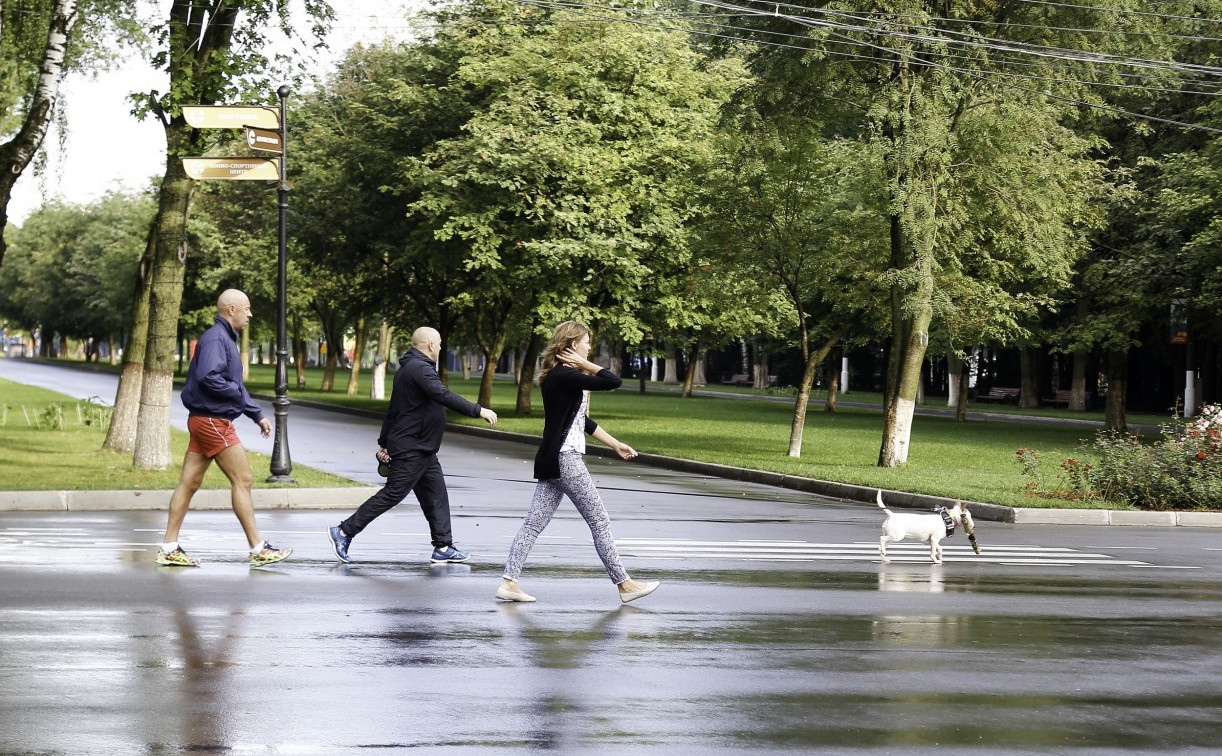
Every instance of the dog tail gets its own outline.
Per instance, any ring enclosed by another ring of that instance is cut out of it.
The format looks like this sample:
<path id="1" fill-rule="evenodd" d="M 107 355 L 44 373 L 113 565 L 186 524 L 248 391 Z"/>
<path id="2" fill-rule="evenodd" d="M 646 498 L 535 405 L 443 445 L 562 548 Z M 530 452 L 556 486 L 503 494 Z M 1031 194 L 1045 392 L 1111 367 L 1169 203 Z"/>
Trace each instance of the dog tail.
<path id="1" fill-rule="evenodd" d="M 892 514 L 890 510 L 886 507 L 883 501 L 881 488 L 877 492 L 876 500 L 878 507 L 882 509 L 889 514 Z"/>

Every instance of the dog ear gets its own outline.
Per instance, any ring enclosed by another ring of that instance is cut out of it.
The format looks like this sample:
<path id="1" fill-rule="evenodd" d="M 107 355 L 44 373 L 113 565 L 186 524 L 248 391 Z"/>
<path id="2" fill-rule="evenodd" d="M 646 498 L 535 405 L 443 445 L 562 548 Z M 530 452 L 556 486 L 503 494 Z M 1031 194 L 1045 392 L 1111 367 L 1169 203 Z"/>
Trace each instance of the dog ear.
<path id="1" fill-rule="evenodd" d="M 965 511 L 969 509 L 968 505 L 966 504 L 961 500 L 956 500 L 956 506 L 962 507 L 961 508 Z"/>

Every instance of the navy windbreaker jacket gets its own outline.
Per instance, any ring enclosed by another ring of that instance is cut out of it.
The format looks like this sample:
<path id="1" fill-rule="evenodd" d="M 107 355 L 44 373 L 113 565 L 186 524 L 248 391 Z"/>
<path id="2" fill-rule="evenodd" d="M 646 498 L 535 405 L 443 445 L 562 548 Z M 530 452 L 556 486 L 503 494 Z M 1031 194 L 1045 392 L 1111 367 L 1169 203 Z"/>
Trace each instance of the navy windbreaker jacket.
<path id="1" fill-rule="evenodd" d="M 181 400 L 191 416 L 203 416 L 233 420 L 244 414 L 258 424 L 264 417 L 262 410 L 251 398 L 242 382 L 242 365 L 236 340 L 237 334 L 227 320 L 218 315 L 213 326 L 204 332 L 198 341 L 189 368 L 185 386 L 181 392 Z"/>

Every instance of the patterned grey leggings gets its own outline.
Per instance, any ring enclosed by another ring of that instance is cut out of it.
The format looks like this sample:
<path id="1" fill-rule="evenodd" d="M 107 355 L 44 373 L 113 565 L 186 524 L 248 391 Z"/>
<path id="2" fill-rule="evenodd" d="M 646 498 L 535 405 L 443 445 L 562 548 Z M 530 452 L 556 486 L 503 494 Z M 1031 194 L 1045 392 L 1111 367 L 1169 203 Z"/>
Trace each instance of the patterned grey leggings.
<path id="1" fill-rule="evenodd" d="M 559 456 L 561 475 L 560 479 L 540 480 L 537 484 L 529 511 L 511 546 L 504 572 L 504 578 L 516 581 L 521 573 L 528 555 L 538 537 L 550 522 L 563 496 L 567 494 L 590 528 L 597 553 L 605 566 L 612 581 L 617 584 L 629 578 L 622 565 L 610 529 L 610 519 L 580 453 L 564 453 Z"/>

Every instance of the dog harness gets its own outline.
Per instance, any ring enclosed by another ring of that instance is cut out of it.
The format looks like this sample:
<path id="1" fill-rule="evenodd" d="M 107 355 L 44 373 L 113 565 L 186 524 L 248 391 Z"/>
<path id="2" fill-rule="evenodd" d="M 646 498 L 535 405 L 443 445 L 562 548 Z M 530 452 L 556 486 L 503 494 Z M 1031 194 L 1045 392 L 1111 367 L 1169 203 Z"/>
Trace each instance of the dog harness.
<path id="1" fill-rule="evenodd" d="M 955 524 L 953 519 L 945 507 L 940 507 L 937 511 L 941 516 L 944 522 L 946 530 L 946 536 L 949 537 L 954 535 L 955 529 Z"/>

